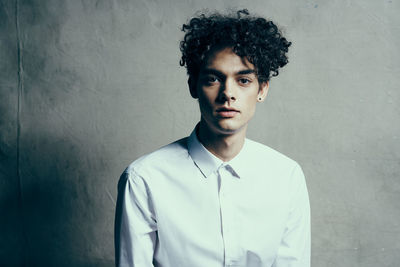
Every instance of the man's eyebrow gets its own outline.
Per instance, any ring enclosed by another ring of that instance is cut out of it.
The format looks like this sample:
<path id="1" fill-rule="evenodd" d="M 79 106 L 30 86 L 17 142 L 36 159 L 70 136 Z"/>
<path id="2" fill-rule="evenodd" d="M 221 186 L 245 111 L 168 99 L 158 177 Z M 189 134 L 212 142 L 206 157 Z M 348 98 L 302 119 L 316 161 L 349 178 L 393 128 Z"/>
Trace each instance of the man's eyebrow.
<path id="1" fill-rule="evenodd" d="M 219 76 L 225 76 L 225 74 L 215 69 L 210 68 L 206 68 L 202 70 L 201 69 L 201 74 L 205 75 L 208 74 L 213 74 Z M 254 74 L 257 72 L 253 69 L 247 69 L 239 71 L 234 75 L 243 75 L 250 74 Z"/>
<path id="2" fill-rule="evenodd" d="M 206 69 L 201 70 L 201 74 L 205 75 L 209 74 L 213 74 L 217 76 L 226 76 L 223 73 L 215 69 L 208 68 L 204 68 Z"/>
<path id="3" fill-rule="evenodd" d="M 245 69 L 247 70 L 243 70 L 236 73 L 240 75 L 252 74 L 254 73 L 254 74 L 256 73 L 254 69 Z"/>

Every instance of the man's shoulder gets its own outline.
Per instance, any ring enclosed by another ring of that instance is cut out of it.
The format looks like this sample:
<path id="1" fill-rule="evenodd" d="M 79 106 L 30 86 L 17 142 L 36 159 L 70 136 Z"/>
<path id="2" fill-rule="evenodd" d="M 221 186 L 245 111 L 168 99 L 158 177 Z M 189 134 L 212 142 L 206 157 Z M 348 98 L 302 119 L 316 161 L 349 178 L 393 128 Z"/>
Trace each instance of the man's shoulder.
<path id="1" fill-rule="evenodd" d="M 152 169 L 176 163 L 177 164 L 188 158 L 188 154 L 187 143 L 188 137 L 184 137 L 171 143 L 164 146 L 150 153 L 143 155 L 129 164 L 125 171 L 126 172 L 131 172 L 133 171 L 137 173 L 148 168 L 152 168 Z"/>
<path id="2" fill-rule="evenodd" d="M 268 146 L 253 140 L 247 139 L 246 140 L 248 148 L 251 152 L 254 161 L 258 162 L 258 164 L 263 164 L 285 166 L 297 166 L 298 164 L 296 161 L 282 153 Z"/>

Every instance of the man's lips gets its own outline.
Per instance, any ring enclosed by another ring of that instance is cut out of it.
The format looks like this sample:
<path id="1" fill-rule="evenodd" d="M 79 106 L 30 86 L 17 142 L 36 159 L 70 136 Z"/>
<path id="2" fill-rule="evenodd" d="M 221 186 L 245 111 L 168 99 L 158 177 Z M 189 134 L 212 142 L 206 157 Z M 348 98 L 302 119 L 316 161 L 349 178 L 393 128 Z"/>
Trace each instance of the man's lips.
<path id="1" fill-rule="evenodd" d="M 219 116 L 225 118 L 229 118 L 234 117 L 237 113 L 238 115 L 239 111 L 233 108 L 220 107 L 222 108 L 218 108 L 216 111 L 218 115 Z"/>

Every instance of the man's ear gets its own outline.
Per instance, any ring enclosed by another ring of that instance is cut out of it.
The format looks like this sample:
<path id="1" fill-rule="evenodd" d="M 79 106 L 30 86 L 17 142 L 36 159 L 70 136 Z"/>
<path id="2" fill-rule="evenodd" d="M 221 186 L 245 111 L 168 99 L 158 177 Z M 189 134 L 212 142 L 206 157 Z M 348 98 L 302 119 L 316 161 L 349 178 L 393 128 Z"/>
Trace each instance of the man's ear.
<path id="1" fill-rule="evenodd" d="M 188 82 L 188 84 L 191 96 L 196 99 L 198 98 L 197 89 L 197 79 L 192 78 L 194 77 L 189 77 Z"/>
<path id="2" fill-rule="evenodd" d="M 269 81 L 265 81 L 267 82 L 262 82 L 260 85 L 259 91 L 258 94 L 257 98 L 258 97 L 257 101 L 259 102 L 263 102 L 266 98 L 268 93 L 269 85 Z"/>

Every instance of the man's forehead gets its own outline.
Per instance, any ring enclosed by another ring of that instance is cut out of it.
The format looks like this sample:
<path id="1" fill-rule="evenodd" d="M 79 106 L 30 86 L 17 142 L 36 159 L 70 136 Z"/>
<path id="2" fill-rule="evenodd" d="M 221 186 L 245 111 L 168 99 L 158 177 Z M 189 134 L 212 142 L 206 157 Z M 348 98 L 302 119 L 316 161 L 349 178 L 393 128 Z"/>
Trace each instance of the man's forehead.
<path id="1" fill-rule="evenodd" d="M 245 57 L 241 57 L 236 54 L 230 47 L 226 47 L 216 50 L 212 51 L 207 57 L 204 64 L 200 70 L 201 73 L 211 73 L 216 71 L 223 72 L 227 71 L 236 73 L 241 74 L 251 74 L 256 72 L 255 66 Z"/>
<path id="2" fill-rule="evenodd" d="M 225 74 L 218 69 L 211 68 L 207 67 L 204 67 L 206 68 L 201 69 L 200 73 L 203 75 L 211 74 L 218 75 L 223 75 Z M 243 75 L 252 74 L 256 74 L 256 73 L 255 69 L 243 69 L 234 73 L 234 74 Z"/>

